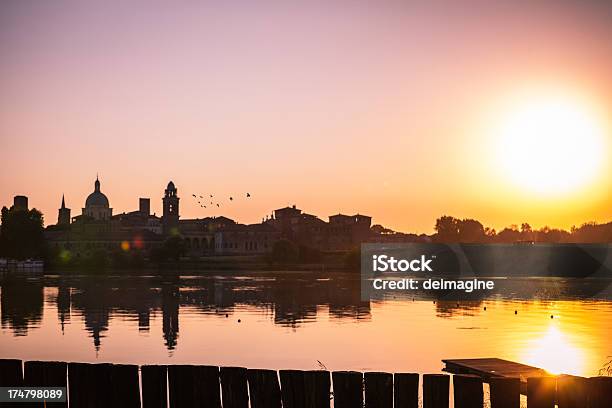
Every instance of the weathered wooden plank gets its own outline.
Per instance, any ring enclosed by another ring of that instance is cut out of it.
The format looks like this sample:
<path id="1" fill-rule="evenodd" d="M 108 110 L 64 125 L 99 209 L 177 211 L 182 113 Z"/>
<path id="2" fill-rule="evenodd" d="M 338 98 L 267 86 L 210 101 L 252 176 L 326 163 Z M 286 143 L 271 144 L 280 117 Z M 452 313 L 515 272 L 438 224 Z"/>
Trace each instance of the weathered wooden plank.
<path id="1" fill-rule="evenodd" d="M 365 401 L 365 408 L 393 408 L 393 378 L 392 374 L 380 372 L 366 372 L 364 375 Z"/>
<path id="2" fill-rule="evenodd" d="M 141 408 L 140 396 L 138 365 L 111 365 L 110 369 L 111 383 L 111 389 L 107 390 L 111 393 L 112 406 L 119 408 Z"/>
<path id="3" fill-rule="evenodd" d="M 499 377 L 489 379 L 490 396 L 491 408 L 520 408 L 520 400 L 521 382 L 520 378 Z"/>
<path id="4" fill-rule="evenodd" d="M 454 408 L 483 408 L 484 404 L 483 385 L 482 379 L 478 376 L 474 375 L 454 375 L 453 380 Z"/>
<path id="5" fill-rule="evenodd" d="M 220 375 L 222 394 L 222 402 L 223 408 L 248 408 L 248 393 L 247 370 L 246 368 L 238 367 L 220 367 Z"/>
<path id="6" fill-rule="evenodd" d="M 555 408 L 556 386 L 556 378 L 552 377 L 529 377 L 527 380 L 527 400 L 528 408 Z"/>
<path id="7" fill-rule="evenodd" d="M 612 377 L 593 377 L 588 379 L 588 394 L 589 408 L 607 408 L 612 407 Z"/>
<path id="8" fill-rule="evenodd" d="M 155 365 L 146 365 L 141 367 L 141 376 L 142 392 L 143 408 L 167 408 L 167 367 L 163 365 L 159 366 Z"/>
<path id="9" fill-rule="evenodd" d="M 450 380 L 448 375 L 440 374 L 423 374 L 423 408 L 449 408 L 449 390 Z"/>
<path id="10" fill-rule="evenodd" d="M 67 363 L 63 362 L 28 361 L 24 363 L 24 386 L 57 387 L 67 387 Z M 67 402 L 62 402 L 44 403 L 30 403 L 28 407 L 66 407 L 68 406 Z"/>
<path id="11" fill-rule="evenodd" d="M 219 380 L 219 368 L 214 366 L 174 365 L 168 366 L 169 393 L 170 407 L 175 408 L 210 407 L 217 408 L 221 407 Z"/>
<path id="12" fill-rule="evenodd" d="M 418 408 L 419 380 L 419 374 L 415 373 L 396 373 L 394 376 L 394 392 L 395 408 Z"/>
<path id="13" fill-rule="evenodd" d="M 350 371 L 337 371 L 332 373 L 333 389 L 334 408 L 346 408 L 363 407 L 363 384 L 362 373 Z"/>
<path id="14" fill-rule="evenodd" d="M 255 369 L 249 369 L 247 372 L 247 376 L 250 396 L 251 408 L 281 408 L 281 396 L 277 372 L 273 370 Z"/>
<path id="15" fill-rule="evenodd" d="M 587 380 L 586 378 L 571 376 L 560 376 L 557 380 L 557 402 L 558 408 L 582 408 L 587 407 Z"/>
<path id="16" fill-rule="evenodd" d="M 111 364 L 68 363 L 68 368 L 69 406 L 83 408 L 100 408 L 112 406 L 112 397 L 113 399 L 111 376 Z"/>
<path id="17" fill-rule="evenodd" d="M 319 371 L 281 370 L 279 373 L 281 385 L 281 397 L 284 408 L 329 408 L 330 404 L 330 379 L 329 372 L 325 371 Z"/>
<path id="18" fill-rule="evenodd" d="M 551 376 L 546 371 L 540 368 L 527 365 L 507 360 L 496 358 L 478 358 L 474 359 L 447 359 L 441 360 L 446 364 L 444 371 L 456 374 L 470 374 L 477 375 L 486 380 L 493 377 L 515 377 L 523 379 L 530 377 L 540 377 Z"/>

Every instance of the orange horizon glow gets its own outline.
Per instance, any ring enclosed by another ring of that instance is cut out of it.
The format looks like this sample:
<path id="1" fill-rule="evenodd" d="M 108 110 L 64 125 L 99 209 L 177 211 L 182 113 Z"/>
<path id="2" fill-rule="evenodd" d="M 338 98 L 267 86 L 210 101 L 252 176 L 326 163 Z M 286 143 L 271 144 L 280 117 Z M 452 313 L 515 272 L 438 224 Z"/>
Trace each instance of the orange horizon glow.
<path id="1" fill-rule="evenodd" d="M 567 229 L 590 222 L 612 222 L 612 48 L 608 9 L 597 3 L 579 4 L 549 0 L 535 4 L 454 2 L 398 5 L 394 3 L 340 5 L 316 2 L 291 6 L 282 2 L 172 5 L 154 1 L 146 8 L 119 3 L 85 5 L 64 1 L 34 4 L 17 2 L 0 5 L 0 140 L 3 155 L 0 164 L 0 205 L 10 206 L 14 195 L 28 195 L 30 205 L 44 212 L 46 225 L 55 224 L 63 193 L 73 216 L 80 214 L 97 173 L 115 214 L 137 210 L 139 197 L 151 198 L 151 211 L 160 215 L 163 191 L 170 179 L 178 186 L 182 219 L 224 215 L 242 223 L 258 223 L 275 209 L 291 205 L 324 219 L 336 213 L 372 215 L 374 223 L 402 232 L 432 233 L 436 218 L 443 215 L 475 219 L 497 230 L 516 223 Z M 222 206 L 202 209 L 191 196 L 214 194 Z M 538 140 L 539 126 L 549 133 Z"/>

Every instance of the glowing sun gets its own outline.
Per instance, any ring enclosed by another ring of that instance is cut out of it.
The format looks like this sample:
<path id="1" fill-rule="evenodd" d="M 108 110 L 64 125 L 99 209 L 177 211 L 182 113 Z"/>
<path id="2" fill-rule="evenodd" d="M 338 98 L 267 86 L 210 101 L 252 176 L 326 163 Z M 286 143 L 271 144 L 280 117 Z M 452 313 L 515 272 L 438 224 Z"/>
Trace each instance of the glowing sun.
<path id="1" fill-rule="evenodd" d="M 500 121 L 501 127 L 497 134 L 498 146 L 497 158 L 504 174 L 518 186 L 539 193 L 561 193 L 578 189 L 593 180 L 601 166 L 605 154 L 603 129 L 593 113 L 576 101 L 555 98 L 551 99 L 530 100 L 512 111 Z"/>

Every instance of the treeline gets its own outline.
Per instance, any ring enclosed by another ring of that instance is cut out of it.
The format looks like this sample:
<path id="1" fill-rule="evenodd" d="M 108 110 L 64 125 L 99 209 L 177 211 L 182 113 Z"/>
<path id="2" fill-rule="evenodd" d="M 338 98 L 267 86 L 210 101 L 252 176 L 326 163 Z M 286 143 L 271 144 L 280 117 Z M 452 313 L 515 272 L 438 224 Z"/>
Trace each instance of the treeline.
<path id="1" fill-rule="evenodd" d="M 436 220 L 435 229 L 436 233 L 431 236 L 431 241 L 445 243 L 508 243 L 527 242 L 558 243 L 612 243 L 612 222 L 604 224 L 599 224 L 592 222 L 583 224 L 579 227 L 573 227 L 568 231 L 561 229 L 546 227 L 534 230 L 527 222 L 520 225 L 511 225 L 499 231 L 485 226 L 479 221 L 472 219 L 461 219 L 445 215 Z"/>

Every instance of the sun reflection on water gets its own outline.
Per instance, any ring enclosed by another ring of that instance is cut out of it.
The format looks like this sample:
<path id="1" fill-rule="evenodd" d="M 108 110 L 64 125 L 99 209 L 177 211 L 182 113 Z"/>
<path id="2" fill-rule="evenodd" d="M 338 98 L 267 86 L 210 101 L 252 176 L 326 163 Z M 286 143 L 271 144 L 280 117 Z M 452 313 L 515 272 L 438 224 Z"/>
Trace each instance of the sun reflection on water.
<path id="1" fill-rule="evenodd" d="M 527 364 L 542 368 L 553 374 L 567 374 L 580 375 L 584 369 L 584 354 L 583 350 L 572 343 L 567 334 L 562 331 L 555 324 L 550 324 L 543 336 L 536 338 L 529 342 L 527 350 L 521 359 Z"/>

